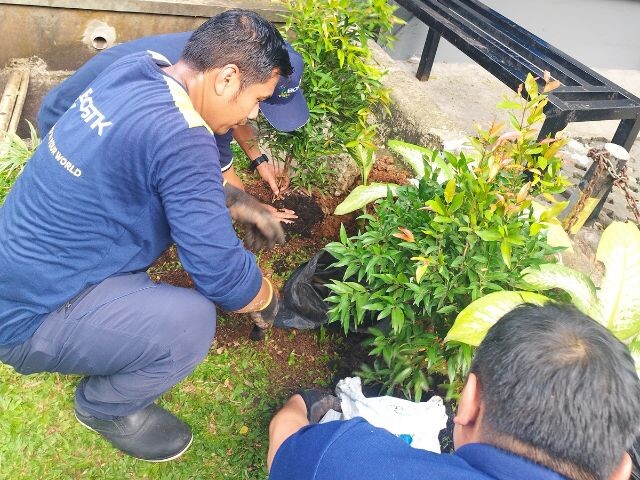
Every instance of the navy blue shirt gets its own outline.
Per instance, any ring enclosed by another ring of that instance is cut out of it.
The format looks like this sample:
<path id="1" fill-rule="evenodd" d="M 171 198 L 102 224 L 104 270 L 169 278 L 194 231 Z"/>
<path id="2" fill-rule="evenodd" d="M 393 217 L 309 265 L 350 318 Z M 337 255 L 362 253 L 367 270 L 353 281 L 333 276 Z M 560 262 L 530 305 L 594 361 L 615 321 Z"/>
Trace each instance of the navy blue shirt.
<path id="1" fill-rule="evenodd" d="M 566 480 L 562 475 L 521 457 L 501 450 L 486 444 L 469 444 L 462 447 L 453 454 L 438 454 L 413 448 L 387 431 L 372 426 L 360 417 L 347 421 L 339 421 L 305 427 L 285 441 L 276 453 L 269 476 L 270 480 L 388 480 L 396 479 L 415 480 Z"/>
<path id="2" fill-rule="evenodd" d="M 116 274 L 145 270 L 172 242 L 176 243 L 181 262 L 200 292 L 224 309 L 235 310 L 245 306 L 259 293 L 262 277 L 253 255 L 245 249 L 234 231 L 226 204 L 215 139 L 205 122 L 194 109 L 186 91 L 178 82 L 165 74 L 147 52 L 130 55 L 113 64 L 85 90 L 47 134 L 11 190 L 0 212 L 0 345 L 18 344 L 31 336 L 46 315 L 88 287 Z"/>
<path id="3" fill-rule="evenodd" d="M 181 56 L 183 50 L 192 32 L 175 33 L 146 37 L 116 45 L 99 53 L 93 57 L 82 66 L 71 76 L 48 92 L 44 98 L 37 116 L 38 128 L 41 136 L 45 136 L 62 115 L 88 86 L 109 66 L 121 58 L 130 54 L 150 50 L 160 53 L 172 63 L 176 63 Z M 232 155 L 230 144 L 232 137 L 232 132 L 222 135 L 216 135 L 216 139 L 220 156 L 220 162 L 223 172 L 232 166 Z"/>

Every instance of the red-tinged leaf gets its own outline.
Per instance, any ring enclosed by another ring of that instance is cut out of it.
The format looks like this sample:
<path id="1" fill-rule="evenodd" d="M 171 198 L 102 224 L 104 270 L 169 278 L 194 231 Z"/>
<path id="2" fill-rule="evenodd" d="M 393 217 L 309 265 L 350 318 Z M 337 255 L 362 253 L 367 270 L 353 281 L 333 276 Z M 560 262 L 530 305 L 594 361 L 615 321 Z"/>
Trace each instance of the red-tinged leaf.
<path id="1" fill-rule="evenodd" d="M 511 164 L 513 161 L 513 159 L 509 157 L 505 158 L 500 162 L 500 167 L 504 168 Z"/>
<path id="2" fill-rule="evenodd" d="M 500 144 L 508 141 L 512 141 L 515 140 L 521 136 L 521 133 L 516 131 L 511 131 L 503 134 L 498 138 L 497 143 Z"/>
<path id="3" fill-rule="evenodd" d="M 503 129 L 505 125 L 504 122 L 497 122 L 499 123 L 494 123 L 489 131 L 489 137 L 492 137 L 496 135 Z"/>
<path id="4" fill-rule="evenodd" d="M 531 186 L 531 182 L 527 182 L 526 184 L 522 186 L 522 187 L 518 193 L 516 198 L 516 202 L 519 204 L 521 203 L 527 198 L 529 190 Z"/>
<path id="5" fill-rule="evenodd" d="M 547 83 L 546 84 L 543 90 L 543 94 L 544 93 L 554 90 L 559 87 L 561 86 L 561 82 L 557 80 L 554 80 Z"/>
<path id="6" fill-rule="evenodd" d="M 411 231 L 408 229 L 404 227 L 399 227 L 399 233 L 396 233 L 392 235 L 397 238 L 398 238 L 410 243 L 415 243 L 415 240 L 413 235 Z"/>

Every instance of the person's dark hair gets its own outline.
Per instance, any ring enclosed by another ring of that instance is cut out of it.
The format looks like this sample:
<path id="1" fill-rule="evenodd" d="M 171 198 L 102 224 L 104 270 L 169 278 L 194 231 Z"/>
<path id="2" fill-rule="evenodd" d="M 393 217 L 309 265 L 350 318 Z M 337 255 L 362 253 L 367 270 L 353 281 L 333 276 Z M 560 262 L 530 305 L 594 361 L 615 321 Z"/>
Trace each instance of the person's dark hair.
<path id="1" fill-rule="evenodd" d="M 482 427 L 488 441 L 498 447 L 519 454 L 575 480 L 606 480 L 620 461 L 624 452 L 632 445 L 640 424 L 640 384 L 633 361 L 626 346 L 601 325 L 571 306 L 549 304 L 544 306 L 524 305 L 503 316 L 490 330 L 476 352 L 471 370 L 477 377 L 485 408 Z"/>
<path id="2" fill-rule="evenodd" d="M 271 78 L 274 69 L 278 70 L 281 76 L 289 76 L 293 71 L 284 40 L 274 25 L 253 11 L 238 9 L 233 9 L 221 13 L 209 19 L 193 32 L 182 53 L 182 59 L 192 68 L 202 72 L 232 64 L 237 65 L 241 73 L 241 87 L 264 82 Z"/>

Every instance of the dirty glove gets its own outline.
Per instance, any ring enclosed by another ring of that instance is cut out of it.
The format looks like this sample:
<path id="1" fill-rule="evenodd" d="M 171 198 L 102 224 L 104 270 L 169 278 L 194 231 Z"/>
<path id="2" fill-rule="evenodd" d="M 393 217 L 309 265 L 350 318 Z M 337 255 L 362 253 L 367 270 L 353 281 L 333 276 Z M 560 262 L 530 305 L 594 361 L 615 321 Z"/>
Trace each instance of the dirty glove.
<path id="1" fill-rule="evenodd" d="M 244 242 L 247 248 L 257 250 L 264 248 L 271 248 L 278 243 L 284 243 L 285 238 L 283 229 L 278 220 L 254 198 L 240 189 L 227 182 L 224 186 L 226 197 L 226 204 L 229 209 L 232 218 L 243 227 L 245 234 Z"/>
<path id="2" fill-rule="evenodd" d="M 310 424 L 317 424 L 325 415 L 328 411 L 332 409 L 341 413 L 341 404 L 339 399 L 335 396 L 322 390 L 312 389 L 307 389 L 298 392 L 304 400 L 307 411 L 307 418 Z"/>
<path id="3" fill-rule="evenodd" d="M 279 305 L 277 294 L 273 292 L 270 303 L 263 309 L 259 311 L 250 312 L 250 316 L 254 322 L 254 326 L 249 336 L 251 340 L 256 341 L 264 338 L 266 330 L 272 327 L 273 324 L 278 311 Z"/>

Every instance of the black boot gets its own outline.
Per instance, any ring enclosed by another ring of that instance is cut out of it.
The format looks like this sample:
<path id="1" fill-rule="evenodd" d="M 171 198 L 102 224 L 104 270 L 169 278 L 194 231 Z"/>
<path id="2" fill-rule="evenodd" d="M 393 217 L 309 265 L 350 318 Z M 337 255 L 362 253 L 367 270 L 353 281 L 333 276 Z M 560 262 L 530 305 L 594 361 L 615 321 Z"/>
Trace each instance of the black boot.
<path id="1" fill-rule="evenodd" d="M 82 413 L 76 406 L 74 415 L 82 425 L 100 434 L 114 446 L 123 452 L 138 459 L 153 462 L 162 462 L 175 459 L 182 455 L 189 447 L 193 439 L 193 435 L 189 426 L 167 411 L 153 403 L 142 410 L 127 416 L 117 417 L 111 420 L 104 420 Z"/>
<path id="2" fill-rule="evenodd" d="M 260 328 L 258 325 L 254 325 L 252 330 L 249 335 L 250 340 L 254 341 L 258 341 L 264 339 L 266 335 L 266 329 Z"/>

